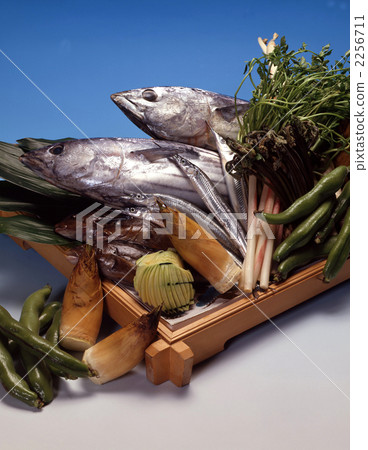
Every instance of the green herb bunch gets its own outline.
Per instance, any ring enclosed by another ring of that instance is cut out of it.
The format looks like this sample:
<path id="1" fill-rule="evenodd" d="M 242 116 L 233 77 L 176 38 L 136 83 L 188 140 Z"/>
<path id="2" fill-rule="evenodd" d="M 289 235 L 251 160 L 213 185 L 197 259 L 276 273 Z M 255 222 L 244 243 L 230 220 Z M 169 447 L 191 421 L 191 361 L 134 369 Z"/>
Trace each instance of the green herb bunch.
<path id="1" fill-rule="evenodd" d="M 290 50 L 283 36 L 280 42 L 271 53 L 246 62 L 245 75 L 236 93 L 235 98 L 243 84 L 248 78 L 254 88 L 249 110 L 242 118 L 238 116 L 240 128 L 239 140 L 242 144 L 248 134 L 257 130 L 271 129 L 277 133 L 295 117 L 300 121 L 313 121 L 319 129 L 319 136 L 311 150 L 323 152 L 330 161 L 339 151 L 348 151 L 350 141 L 343 136 L 341 128 L 341 122 L 349 117 L 350 97 L 350 78 L 349 51 L 330 68 L 328 58 L 332 52 L 329 45 L 324 46 L 318 54 L 307 49 L 305 43 L 298 51 Z M 278 68 L 270 80 L 270 64 Z M 261 81 L 256 86 L 254 70 L 258 75 Z"/>

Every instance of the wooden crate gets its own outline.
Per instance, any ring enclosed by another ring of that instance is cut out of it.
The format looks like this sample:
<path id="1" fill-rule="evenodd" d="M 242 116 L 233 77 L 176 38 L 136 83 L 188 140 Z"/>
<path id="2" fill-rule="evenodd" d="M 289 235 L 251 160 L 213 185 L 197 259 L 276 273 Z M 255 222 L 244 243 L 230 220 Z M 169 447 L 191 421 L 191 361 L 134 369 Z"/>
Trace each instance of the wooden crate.
<path id="1" fill-rule="evenodd" d="M 299 272 L 278 285 L 271 285 L 269 290 L 255 298 L 251 295 L 245 297 L 241 295 L 224 304 L 204 312 L 195 318 L 188 320 L 183 319 L 180 323 L 173 325 L 161 318 L 158 328 L 158 339 L 147 348 L 145 356 L 147 377 L 153 384 L 159 384 L 169 380 L 178 386 L 184 386 L 190 382 L 192 366 L 206 359 L 223 350 L 226 342 L 233 337 L 283 312 L 348 279 L 350 275 L 350 261 L 348 260 L 337 277 L 329 284 L 323 283 L 322 276 L 324 262 L 319 262 Z M 143 306 L 137 302 L 130 293 L 108 280 L 103 280 L 106 307 L 110 316 L 122 326 L 146 312 Z M 15 241 L 25 249 L 32 248 L 47 260 L 61 273 L 69 277 L 74 265 L 68 260 L 66 250 L 62 247 L 21 241 L 19 239 Z"/>

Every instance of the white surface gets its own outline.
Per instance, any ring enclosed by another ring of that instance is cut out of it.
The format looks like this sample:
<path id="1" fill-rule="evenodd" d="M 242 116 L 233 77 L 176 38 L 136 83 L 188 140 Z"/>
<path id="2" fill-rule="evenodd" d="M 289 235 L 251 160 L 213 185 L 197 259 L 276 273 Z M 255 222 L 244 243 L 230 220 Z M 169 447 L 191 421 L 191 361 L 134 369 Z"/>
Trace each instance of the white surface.
<path id="1" fill-rule="evenodd" d="M 268 322 L 257 327 L 232 340 L 223 352 L 194 368 L 190 385 L 179 389 L 169 382 L 156 387 L 146 380 L 143 363 L 125 377 L 103 386 L 96 386 L 87 380 L 60 381 L 58 394 L 53 403 L 36 413 L 9 396 L 0 402 L 1 428 L 0 444 L 2 449 L 121 449 L 178 449 L 323 450 L 327 449 L 344 450 L 349 449 L 349 403 L 347 398 L 349 386 L 349 283 L 347 282 L 275 318 L 274 322 L 285 335 Z M 33 251 L 23 251 L 7 237 L 0 235 L 0 303 L 18 319 L 23 299 L 47 282 L 54 287 L 53 300 L 61 296 L 67 280 Z M 0 385 L 0 396 L 5 393 Z M 108 319 L 105 328 L 112 325 Z"/>

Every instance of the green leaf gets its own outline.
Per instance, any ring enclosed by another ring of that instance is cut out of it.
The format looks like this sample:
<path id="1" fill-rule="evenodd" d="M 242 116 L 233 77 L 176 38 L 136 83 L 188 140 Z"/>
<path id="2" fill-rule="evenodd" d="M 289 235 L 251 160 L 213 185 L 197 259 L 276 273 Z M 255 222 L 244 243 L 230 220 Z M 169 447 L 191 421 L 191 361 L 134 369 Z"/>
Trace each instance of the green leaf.
<path id="1" fill-rule="evenodd" d="M 40 138 L 25 138 L 17 140 L 19 146 L 22 150 L 26 152 L 39 149 L 49 145 L 51 145 L 55 143 L 68 141 L 73 140 L 75 139 L 73 138 L 67 137 L 69 138 L 63 138 L 55 140 L 51 140 Z"/>
<path id="2" fill-rule="evenodd" d="M 21 188 L 7 181 L 0 181 L 0 211 L 20 211 L 36 213 L 42 210 L 42 211 L 55 204 L 55 201 L 44 196 Z"/>
<path id="3" fill-rule="evenodd" d="M 7 217 L 0 217 L 0 233 L 5 234 L 28 241 L 46 244 L 59 245 L 74 245 L 76 241 L 69 240 L 55 233 L 53 226 L 45 223 L 38 219 L 29 216 L 17 215 L 19 216 Z"/>
<path id="4" fill-rule="evenodd" d="M 70 215 L 83 210 L 91 205 L 92 201 L 89 199 L 81 197 L 73 199 L 55 199 L 41 195 L 17 186 L 7 181 L 0 181 L 0 211 L 14 211 L 29 212 L 50 223 L 55 223 Z"/>
<path id="5" fill-rule="evenodd" d="M 58 199 L 67 199 L 76 198 L 80 197 L 54 186 L 46 181 L 35 175 L 31 170 L 26 167 L 19 161 L 19 158 L 24 152 L 17 146 L 0 141 L 0 177 L 14 184 L 37 193 Z"/>

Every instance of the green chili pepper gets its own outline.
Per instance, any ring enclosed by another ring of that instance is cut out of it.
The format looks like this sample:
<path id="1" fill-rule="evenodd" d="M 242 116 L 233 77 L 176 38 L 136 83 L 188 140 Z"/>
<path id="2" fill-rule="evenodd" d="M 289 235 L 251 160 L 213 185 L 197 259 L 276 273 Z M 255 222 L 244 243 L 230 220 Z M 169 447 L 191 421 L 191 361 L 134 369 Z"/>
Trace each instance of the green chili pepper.
<path id="1" fill-rule="evenodd" d="M 24 380 L 16 373 L 12 357 L 11 356 L 3 342 L 3 341 L 0 335 L 0 382 L 8 393 L 12 396 L 33 407 L 39 408 L 43 407 L 43 403 L 36 393 L 31 390 L 25 380 Z"/>
<path id="2" fill-rule="evenodd" d="M 318 231 L 315 238 L 315 242 L 318 244 L 323 243 L 330 234 L 334 228 L 334 227 L 344 215 L 350 203 L 350 180 L 345 185 L 343 190 L 341 194 L 338 198 L 337 203 L 331 215 L 331 217 L 321 230 Z"/>
<path id="3" fill-rule="evenodd" d="M 320 179 L 313 189 L 303 196 L 299 198 L 286 210 L 278 214 L 272 214 L 260 212 L 255 213 L 256 217 L 271 224 L 287 224 L 309 215 L 325 200 L 333 195 L 342 185 L 348 173 L 348 168 L 345 166 L 339 166 L 329 173 Z"/>
<path id="4" fill-rule="evenodd" d="M 337 241 L 331 250 L 328 256 L 323 272 L 325 282 L 329 282 L 336 277 L 339 271 L 342 267 L 349 255 L 350 251 L 350 207 L 349 207 L 345 216 L 343 225 L 338 235 Z"/>
<path id="5" fill-rule="evenodd" d="M 31 354 L 25 349 L 21 348 L 20 353 L 22 363 L 27 373 L 26 375 L 30 386 L 39 396 L 46 405 L 51 402 L 53 398 L 53 393 L 52 376 L 44 361 Z M 39 333 L 39 315 L 44 307 L 45 300 L 48 298 L 51 292 L 51 287 L 47 285 L 43 288 L 35 292 L 28 297 L 24 303 L 19 321 L 23 326 L 36 333 Z"/>
<path id="6" fill-rule="evenodd" d="M 305 245 L 312 240 L 316 232 L 329 218 L 336 199 L 327 200 L 323 203 L 306 219 L 299 225 L 295 229 L 276 249 L 273 256 L 275 261 L 279 262 L 286 258 L 292 251 Z"/>
<path id="7" fill-rule="evenodd" d="M 293 252 L 283 261 L 278 265 L 277 272 L 274 276 L 274 281 L 278 282 L 287 278 L 289 272 L 293 270 L 304 266 L 308 264 L 314 260 L 321 259 L 327 257 L 337 239 L 337 236 L 332 236 L 325 243 L 321 245 L 313 244 L 299 249 Z"/>
<path id="8" fill-rule="evenodd" d="M 74 376 L 86 377 L 95 376 L 95 373 L 88 368 L 87 365 L 57 347 L 55 347 L 49 342 L 30 330 L 23 326 L 17 321 L 0 305 L 0 332 L 17 343 L 23 348 L 28 350 L 32 354 L 38 357 L 45 357 L 46 363 L 50 363 L 60 368 L 64 373 L 70 373 Z"/>

